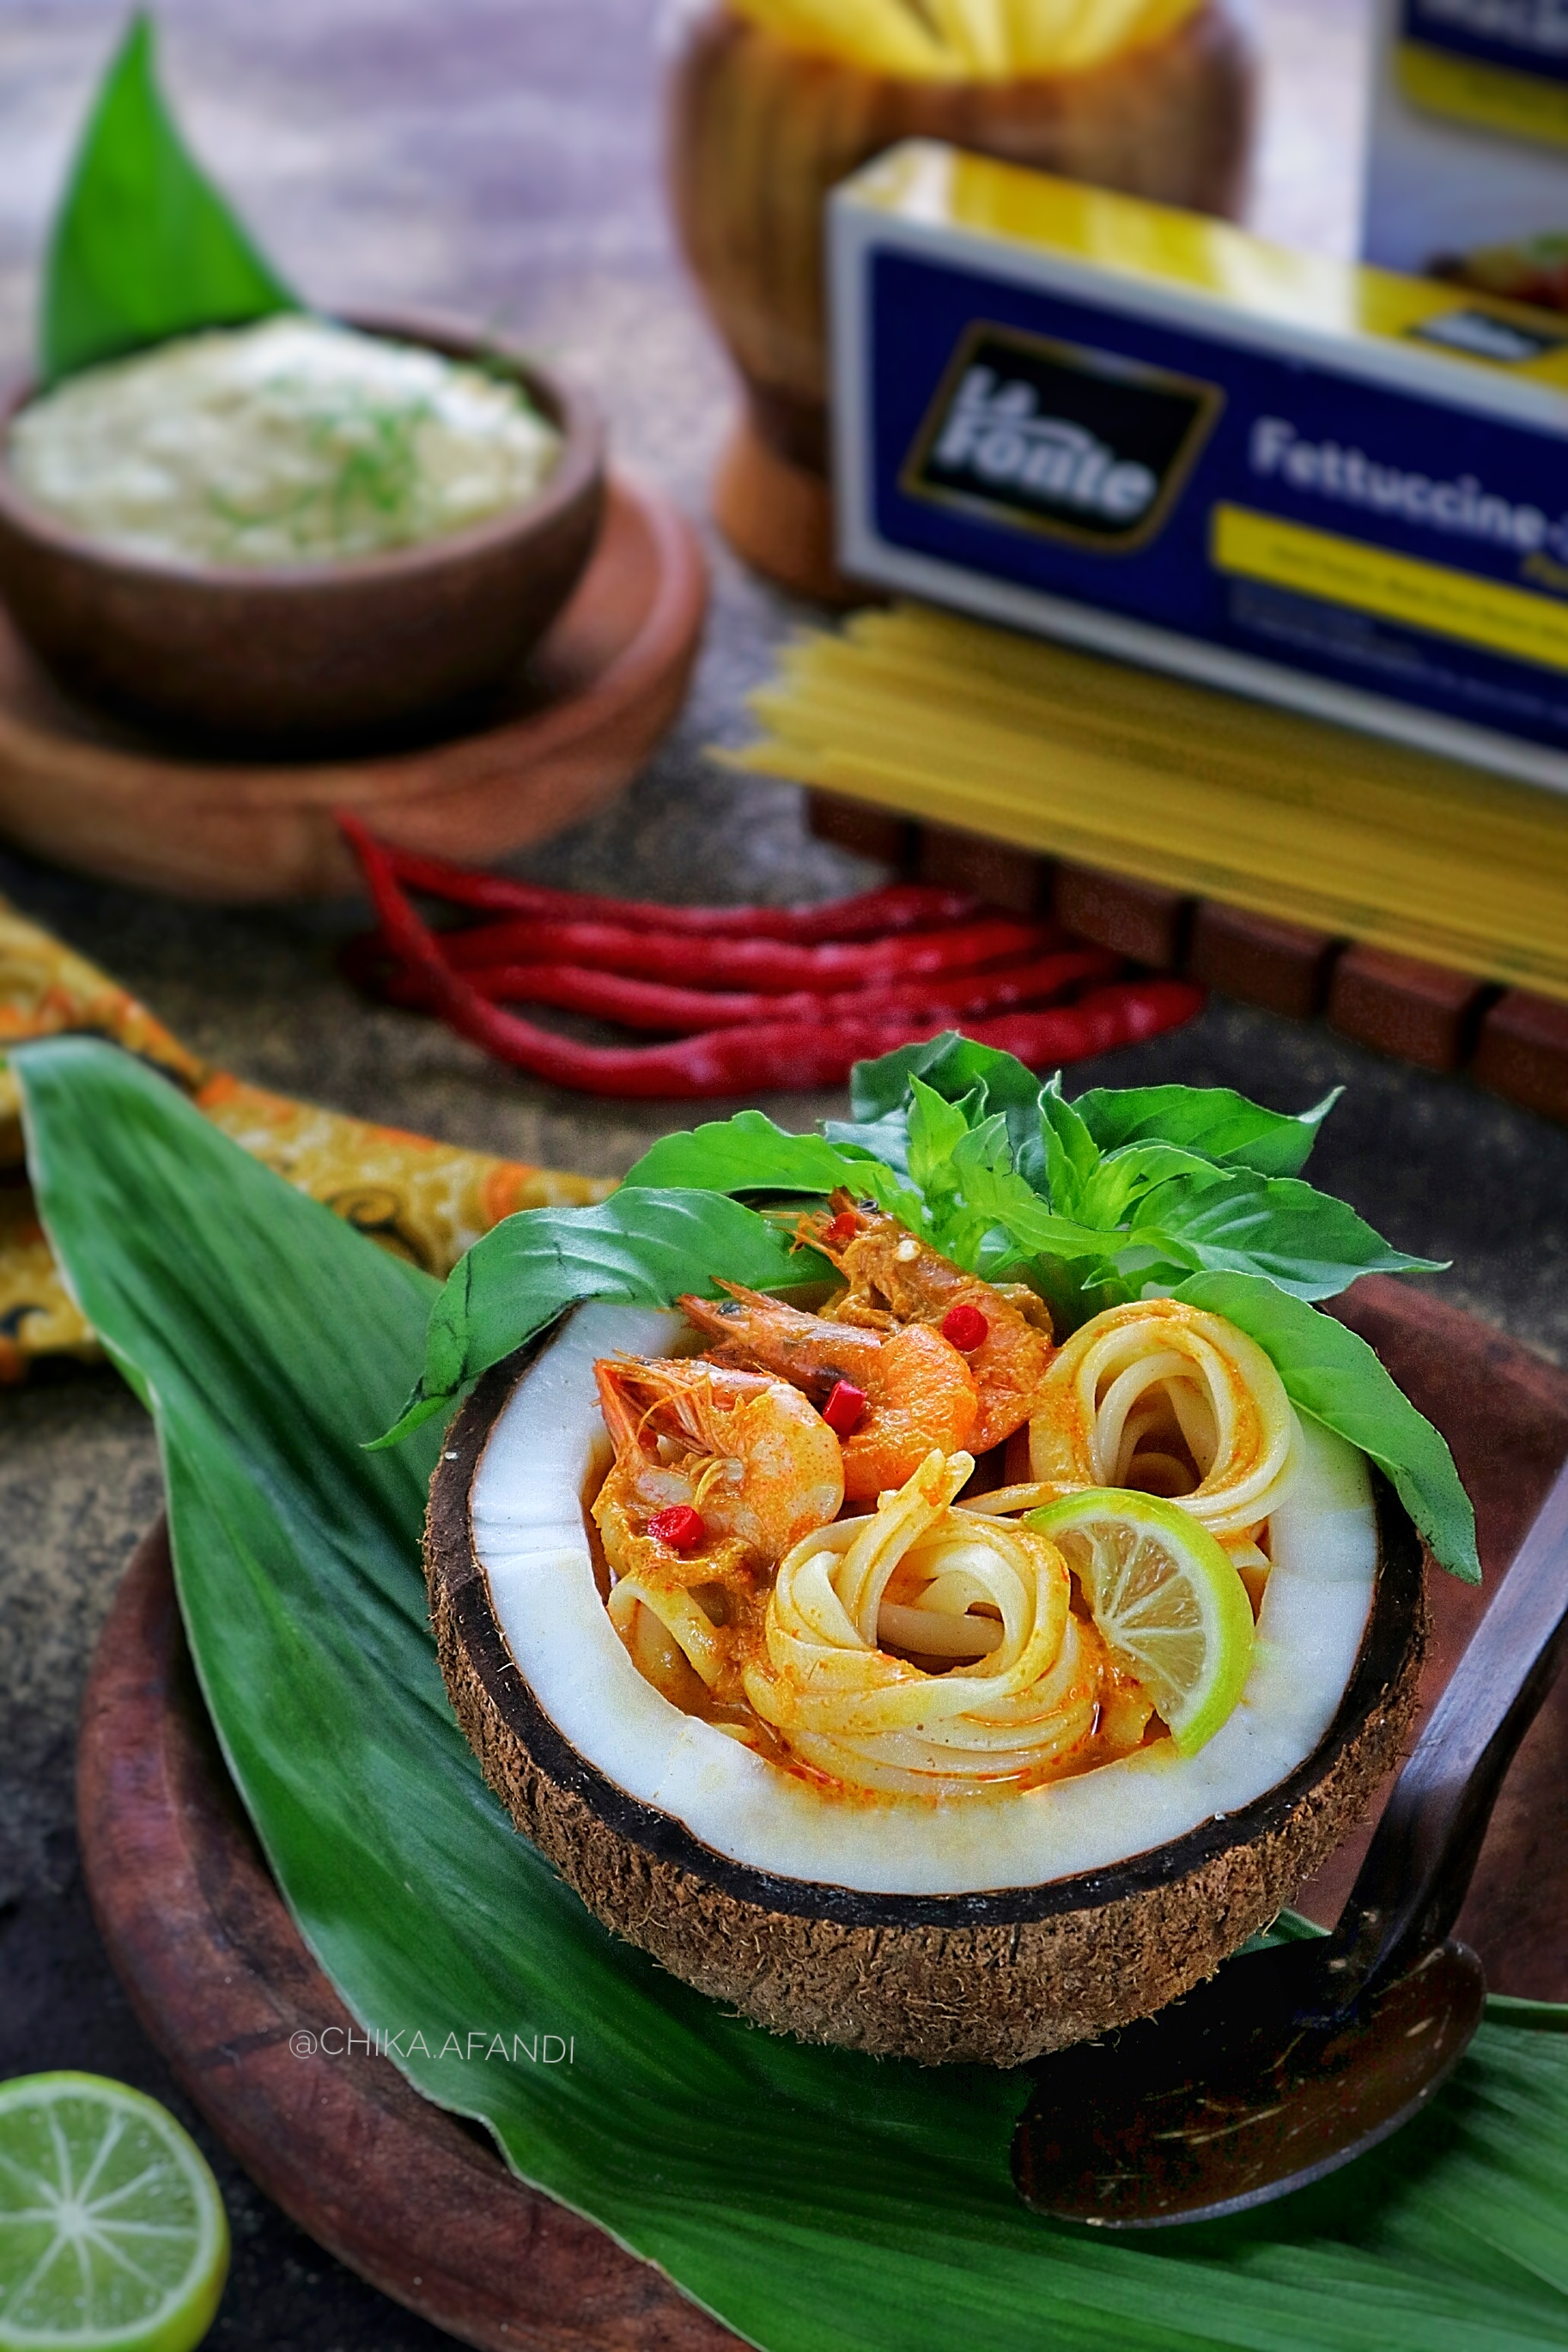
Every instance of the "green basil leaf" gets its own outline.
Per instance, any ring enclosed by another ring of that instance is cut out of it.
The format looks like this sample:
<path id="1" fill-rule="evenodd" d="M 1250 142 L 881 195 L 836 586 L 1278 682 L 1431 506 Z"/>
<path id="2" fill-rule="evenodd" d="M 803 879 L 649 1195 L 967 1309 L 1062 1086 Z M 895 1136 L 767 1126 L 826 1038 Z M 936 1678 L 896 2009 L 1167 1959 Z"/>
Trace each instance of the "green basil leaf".
<path id="1" fill-rule="evenodd" d="M 907 1180 L 909 1172 L 909 1139 L 907 1116 L 901 1111 L 888 1114 L 879 1120 L 857 1121 L 823 1121 L 824 1139 L 840 1149 L 852 1153 L 864 1152 L 886 1164 Z"/>
<path id="2" fill-rule="evenodd" d="M 1173 1179 L 1182 1179 L 1191 1191 L 1226 1182 L 1226 1171 L 1199 1155 L 1168 1144 L 1148 1143 L 1124 1146 L 1102 1158 L 1079 1196 L 1078 1213 L 1085 1223 L 1110 1231 L 1138 1223 L 1135 1204 Z"/>
<path id="3" fill-rule="evenodd" d="M 626 1185 L 642 1189 L 690 1189 L 725 1193 L 790 1192 L 824 1196 L 838 1185 L 856 1182 L 863 1151 L 834 1143 L 816 1135 L 798 1135 L 781 1129 L 759 1110 L 748 1109 L 725 1121 L 707 1122 L 691 1130 L 673 1133 L 657 1141 L 626 1175 Z"/>
<path id="4" fill-rule="evenodd" d="M 923 1075 L 959 1042 L 957 1033 L 948 1030 L 932 1038 L 855 1065 L 850 1074 L 849 1091 L 852 1114 L 856 1121 L 874 1121 L 903 1111 L 908 1102 L 910 1077 Z"/>
<path id="5" fill-rule="evenodd" d="M 101 85 L 52 233 L 45 270 L 40 319 L 40 367 L 44 383 L 179 334 L 247 321 L 301 307 L 189 152 L 157 85 L 153 26 L 144 14 L 136 16 Z"/>
<path id="6" fill-rule="evenodd" d="M 1296 1176 L 1308 1158 L 1322 1121 L 1340 1097 L 1337 1087 L 1314 1108 L 1296 1117 L 1276 1113 L 1226 1087 L 1198 1088 L 1173 1084 L 1142 1088 L 1089 1090 L 1077 1098 L 1076 1108 L 1101 1150 L 1109 1152 L 1132 1142 L 1161 1141 L 1185 1146 L 1208 1159 L 1269 1176 Z"/>
<path id="7" fill-rule="evenodd" d="M 918 1077 L 946 1100 L 958 1104 L 983 1087 L 985 1109 L 1004 1112 L 1016 1151 L 1031 1136 L 1037 1136 L 1038 1078 L 1016 1057 L 948 1031 L 932 1039 L 855 1066 L 850 1083 L 851 1108 L 856 1120 L 875 1120 L 905 1108 L 911 1079 Z"/>
<path id="8" fill-rule="evenodd" d="M 966 1204 L 989 1225 L 1002 1226 L 1011 1235 L 1021 1255 L 1050 1255 L 1066 1260 L 1099 1262 L 1114 1250 L 1119 1237 L 1079 1225 L 1069 1218 L 1058 1215 L 1016 1171 L 977 1164 L 966 1171 L 964 1189 Z"/>
<path id="9" fill-rule="evenodd" d="M 953 1155 L 969 1136 L 972 1117 L 982 1117 L 983 1096 L 976 1090 L 958 1103 L 951 1102 L 913 1076 L 910 1081 L 911 1100 L 908 1126 L 908 1160 L 910 1183 L 930 1202 L 957 1192 L 960 1180 Z"/>
<path id="10" fill-rule="evenodd" d="M 752 1288 L 771 1290 L 805 1283 L 832 1271 L 815 1252 L 795 1250 L 788 1234 L 723 1193 L 624 1187 L 594 1208 L 538 1208 L 510 1216 L 472 1247 L 450 1275 L 429 1316 L 422 1377 L 395 1423 L 376 1443 L 391 1446 L 447 1409 L 475 1379 L 554 1321 L 569 1306 L 590 1299 L 668 1307 L 683 1292 L 713 1296 L 712 1276 L 718 1271 Z"/>
<path id="11" fill-rule="evenodd" d="M 1080 1217 L 1086 1192 L 1099 1167 L 1101 1156 L 1100 1148 L 1077 1106 L 1065 1100 L 1059 1073 L 1053 1076 L 1038 1092 L 1039 1139 L 1043 1156 L 1037 1171 L 1027 1171 L 1057 1209 L 1068 1217 Z"/>
<path id="12" fill-rule="evenodd" d="M 1195 1269 L 1262 1275 L 1303 1300 L 1335 1296 L 1364 1272 L 1441 1271 L 1441 1265 L 1393 1249 L 1349 1205 L 1296 1179 L 1260 1179 L 1247 1171 L 1212 1172 L 1202 1185 L 1180 1178 L 1151 1192 L 1140 1202 L 1133 1220 L 1131 1240 L 1168 1251 Z"/>
<path id="13" fill-rule="evenodd" d="M 1211 1273 L 1194 1276 L 1176 1287 L 1173 1296 L 1228 1318 L 1268 1353 L 1294 1405 L 1357 1446 L 1384 1469 L 1438 1562 L 1466 1582 L 1480 1582 L 1473 1509 L 1445 1440 L 1405 1396 L 1365 1341 L 1341 1323 L 1258 1276 Z"/>

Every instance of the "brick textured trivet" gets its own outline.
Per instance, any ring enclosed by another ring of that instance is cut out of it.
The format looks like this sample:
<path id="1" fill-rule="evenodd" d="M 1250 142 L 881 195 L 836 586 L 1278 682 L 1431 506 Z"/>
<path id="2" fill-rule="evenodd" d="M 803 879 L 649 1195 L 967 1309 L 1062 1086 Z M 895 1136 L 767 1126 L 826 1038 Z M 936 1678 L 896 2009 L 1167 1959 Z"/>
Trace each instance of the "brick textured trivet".
<path id="1" fill-rule="evenodd" d="M 1540 1114 L 1568 1125 L 1568 1005 L 1515 989 L 1502 992 L 1468 974 L 1212 901 L 1194 902 L 1175 891 L 1040 856 L 1014 845 L 945 826 L 918 824 L 867 804 L 814 790 L 808 796 L 813 833 L 907 874 L 963 888 L 1017 913 L 1051 912 L 1066 930 L 1157 971 L 1180 971 L 1222 995 L 1302 1021 L 1324 1015 L 1339 1032 L 1378 1051 L 1441 1073 L 1465 1069 L 1484 1087 Z"/>
<path id="2" fill-rule="evenodd" d="M 1053 908 L 1058 920 L 1071 932 L 1160 971 L 1179 970 L 1184 961 L 1193 901 L 1173 890 L 1063 862 L 1056 867 Z"/>
<path id="3" fill-rule="evenodd" d="M 1568 1121 L 1568 1005 L 1520 991 L 1509 991 L 1485 1013 L 1470 1074 L 1480 1083 L 1506 1097 L 1558 1120 Z"/>
<path id="4" fill-rule="evenodd" d="M 1327 934 L 1206 900 L 1199 905 L 1194 921 L 1187 969 L 1192 978 L 1238 1002 L 1259 1005 L 1290 1018 L 1310 1019 L 1321 1011 L 1326 1001 L 1331 965 L 1341 943 Z"/>
<path id="5" fill-rule="evenodd" d="M 1331 1026 L 1359 1042 L 1435 1071 L 1451 1071 L 1466 1061 L 1487 989 L 1472 976 L 1361 944 L 1346 950 L 1334 965 L 1329 992 L 1328 1018 Z"/>
<path id="6" fill-rule="evenodd" d="M 1008 911 L 1026 918 L 1039 913 L 1048 900 L 1049 867 L 1038 856 L 1008 843 L 930 824 L 922 827 L 917 870 L 921 879 L 943 887 L 964 889 Z"/>
<path id="7" fill-rule="evenodd" d="M 901 874 L 912 866 L 918 844 L 918 830 L 913 823 L 895 814 L 864 803 L 818 791 L 808 794 L 808 824 L 812 835 L 840 848 L 887 866 Z"/>

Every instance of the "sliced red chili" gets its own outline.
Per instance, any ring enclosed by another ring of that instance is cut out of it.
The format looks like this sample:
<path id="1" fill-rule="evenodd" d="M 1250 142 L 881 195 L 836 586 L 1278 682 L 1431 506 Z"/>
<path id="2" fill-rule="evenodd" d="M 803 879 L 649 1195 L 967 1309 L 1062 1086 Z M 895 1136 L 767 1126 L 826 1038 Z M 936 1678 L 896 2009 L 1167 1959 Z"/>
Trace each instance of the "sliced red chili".
<path id="1" fill-rule="evenodd" d="M 823 1230 L 822 1237 L 825 1242 L 836 1246 L 844 1245 L 855 1238 L 859 1229 L 859 1217 L 854 1210 L 846 1210 L 836 1215 Z"/>
<path id="2" fill-rule="evenodd" d="M 707 1533 L 705 1523 L 699 1512 L 689 1505 L 670 1506 L 649 1519 L 647 1532 L 658 1541 L 679 1552 L 693 1550 L 704 1542 Z"/>
<path id="3" fill-rule="evenodd" d="M 868 1401 L 866 1391 L 841 1378 L 837 1382 L 822 1409 L 822 1417 L 837 1436 L 847 1437 L 858 1426 L 866 1412 Z"/>
<path id="4" fill-rule="evenodd" d="M 940 1327 L 942 1334 L 960 1352 L 970 1352 L 980 1347 L 988 1335 L 989 1326 L 988 1319 L 981 1309 L 971 1302 L 960 1302 L 948 1311 Z"/>

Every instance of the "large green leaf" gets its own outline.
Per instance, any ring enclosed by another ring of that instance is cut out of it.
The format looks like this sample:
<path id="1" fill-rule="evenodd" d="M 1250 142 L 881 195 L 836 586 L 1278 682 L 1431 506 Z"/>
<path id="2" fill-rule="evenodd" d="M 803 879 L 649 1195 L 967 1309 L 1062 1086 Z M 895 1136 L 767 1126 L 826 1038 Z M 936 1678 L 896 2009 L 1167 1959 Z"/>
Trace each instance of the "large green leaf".
<path id="1" fill-rule="evenodd" d="M 157 84 L 153 26 L 138 14 L 100 87 L 53 230 L 44 276 L 39 328 L 40 368 L 45 383 L 183 332 L 244 322 L 300 306 L 189 152 Z"/>
<path id="2" fill-rule="evenodd" d="M 435 1433 L 396 1454 L 366 1454 L 419 1350 L 432 1286 L 247 1158 L 155 1076 L 103 1045 L 62 1038 L 19 1054 L 35 1181 L 50 1234 L 85 1309 L 159 1419 L 182 1602 L 202 1684 L 234 1775 L 305 1937 L 362 2023 L 393 2035 L 410 2078 L 442 2105 L 484 2118 L 518 2171 L 600 2221 L 771 2352 L 1541 2352 L 1568 2341 L 1568 2040 L 1505 2008 L 1425 2118 L 1335 2179 L 1259 2214 L 1132 2244 L 1068 2235 L 1027 2216 L 1010 2191 L 1006 2147 L 1028 2080 L 974 2069 L 922 2070 L 777 2041 L 738 2021 L 604 1933 L 506 1822 L 450 1717 L 434 1659 L 416 1563 L 422 1494 Z M 492 2034 L 568 2036 L 574 2063 L 549 2067 L 493 2056 Z"/>

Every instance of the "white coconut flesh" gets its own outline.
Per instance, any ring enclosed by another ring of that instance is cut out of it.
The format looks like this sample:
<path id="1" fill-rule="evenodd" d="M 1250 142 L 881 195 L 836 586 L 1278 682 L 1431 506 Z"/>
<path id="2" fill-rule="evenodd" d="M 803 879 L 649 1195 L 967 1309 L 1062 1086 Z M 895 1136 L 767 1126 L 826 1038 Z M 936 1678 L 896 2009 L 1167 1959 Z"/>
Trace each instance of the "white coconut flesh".
<path id="1" fill-rule="evenodd" d="M 1322 1740 L 1347 1688 L 1370 1612 L 1379 1554 L 1375 1515 L 1365 1457 L 1313 1422 L 1302 1421 L 1299 1458 L 1269 1523 L 1271 1560 L 1248 1677 L 1236 1711 L 1199 1752 L 1184 1759 L 1165 1739 L 1096 1769 L 1030 1789 L 945 1799 L 837 1793 L 773 1763 L 667 1699 L 639 1673 L 612 1624 L 595 1581 L 582 1500 L 606 1445 L 592 1367 L 613 1353 L 675 1353 L 686 1327 L 676 1314 L 591 1305 L 575 1312 L 521 1380 L 496 1420 L 475 1475 L 469 1504 L 473 1541 L 510 1655 L 540 1706 L 566 1742 L 622 1792 L 676 1820 L 713 1852 L 761 1872 L 874 1894 L 955 1895 L 1034 1885 L 1118 1864 L 1246 1807 L 1288 1777 Z"/>

